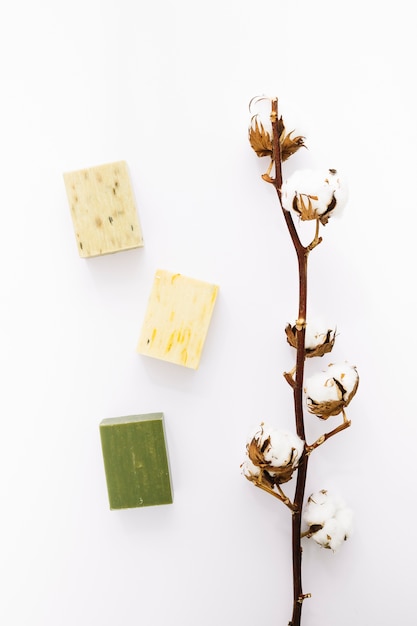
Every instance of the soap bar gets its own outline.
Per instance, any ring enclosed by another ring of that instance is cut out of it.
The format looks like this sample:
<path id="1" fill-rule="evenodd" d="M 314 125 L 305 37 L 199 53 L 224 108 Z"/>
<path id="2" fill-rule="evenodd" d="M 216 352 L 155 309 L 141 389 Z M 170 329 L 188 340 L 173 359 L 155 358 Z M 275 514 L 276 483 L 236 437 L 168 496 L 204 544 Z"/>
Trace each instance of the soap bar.
<path id="1" fill-rule="evenodd" d="M 143 246 L 143 238 L 126 162 L 121 161 L 65 173 L 63 176 L 77 242 L 79 255 L 84 258 L 108 254 Z"/>
<path id="2" fill-rule="evenodd" d="M 195 369 L 199 366 L 201 356 L 212 315 L 218 291 L 218 286 L 213 284 L 164 270 L 157 270 L 148 302 L 146 313 L 137 347 L 139 353 Z"/>
<path id="3" fill-rule="evenodd" d="M 120 509 L 141 507 L 154 505 L 171 504 L 173 500 L 173 496 L 168 455 L 165 436 L 164 419 L 163 413 L 152 413 L 148 414 L 103 419 L 100 424 L 100 433 L 109 501 L 110 509 Z"/>

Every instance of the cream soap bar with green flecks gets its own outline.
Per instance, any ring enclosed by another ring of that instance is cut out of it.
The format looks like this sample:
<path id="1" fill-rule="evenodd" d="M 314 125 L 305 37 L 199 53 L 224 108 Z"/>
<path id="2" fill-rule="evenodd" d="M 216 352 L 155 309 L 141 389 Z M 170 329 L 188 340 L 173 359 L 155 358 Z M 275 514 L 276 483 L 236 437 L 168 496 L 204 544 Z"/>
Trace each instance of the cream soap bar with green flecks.
<path id="1" fill-rule="evenodd" d="M 157 270 L 154 280 L 137 348 L 139 353 L 195 369 L 199 366 L 201 355 L 211 319 L 218 291 L 218 286 L 210 283 L 163 270 Z"/>
<path id="2" fill-rule="evenodd" d="M 79 255 L 84 258 L 93 257 L 136 248 L 143 246 L 143 238 L 126 162 L 120 161 L 74 171 L 68 172 L 63 175 L 77 243 Z"/>
<path id="3" fill-rule="evenodd" d="M 163 412 L 105 419 L 100 422 L 100 433 L 106 478 L 110 509 L 122 509 L 167 504 L 171 504 L 173 500 L 173 495 L 167 447 L 166 443 Z"/>

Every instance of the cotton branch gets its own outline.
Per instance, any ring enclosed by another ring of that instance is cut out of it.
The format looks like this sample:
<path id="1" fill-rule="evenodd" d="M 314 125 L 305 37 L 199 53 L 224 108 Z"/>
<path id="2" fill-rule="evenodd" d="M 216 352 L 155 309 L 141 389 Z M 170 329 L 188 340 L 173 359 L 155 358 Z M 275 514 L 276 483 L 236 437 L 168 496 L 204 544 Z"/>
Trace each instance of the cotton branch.
<path id="1" fill-rule="evenodd" d="M 310 520 L 308 533 L 301 531 L 302 513 L 310 454 L 327 440 L 350 426 L 344 411 L 355 394 L 359 380 L 355 367 L 346 363 L 331 365 L 327 371 L 304 382 L 305 359 L 324 355 L 332 350 L 337 330 L 327 327 L 317 331 L 307 321 L 308 258 L 310 253 L 322 242 L 320 227 L 326 225 L 332 213 L 343 206 L 347 198 L 346 186 L 336 170 L 332 168 L 315 172 L 308 170 L 297 170 L 284 182 L 282 172 L 282 163 L 304 145 L 304 137 L 292 137 L 292 132 L 286 133 L 282 118 L 278 114 L 278 101 L 275 97 L 271 102 L 270 120 L 272 133 L 267 130 L 255 114 L 252 118 L 248 140 L 259 157 L 270 157 L 270 165 L 261 178 L 275 187 L 286 226 L 297 257 L 299 290 L 297 319 L 293 325 L 288 324 L 285 330 L 288 342 L 296 351 L 295 366 L 283 376 L 292 389 L 296 435 L 266 428 L 263 423 L 247 445 L 247 459 L 242 465 L 245 476 L 258 487 L 282 501 L 292 512 L 292 546 L 293 610 L 289 626 L 300 626 L 303 600 L 311 596 L 302 591 L 302 558 L 301 537 L 312 537 L 321 545 L 332 549 L 347 537 L 350 519 L 343 509 L 337 511 L 338 519 L 330 517 L 319 523 Z M 304 412 L 304 394 L 306 394 L 308 411 L 325 420 L 342 412 L 343 422 L 320 437 L 312 444 L 306 443 Z M 307 246 L 302 244 L 292 215 L 303 221 L 315 221 L 315 235 Z M 291 479 L 293 473 L 297 475 L 293 503 L 282 491 L 281 484 Z M 327 499 L 327 492 L 323 489 L 317 497 L 321 501 Z M 314 518 L 314 500 L 310 497 L 308 501 Z M 335 523 L 338 529 L 336 536 L 332 536 Z"/>
<path id="2" fill-rule="evenodd" d="M 310 445 L 306 445 L 305 451 L 308 456 L 315 449 L 320 446 L 333 436 L 341 432 L 347 428 L 351 426 L 351 421 L 347 420 L 346 416 L 343 410 L 343 422 L 332 430 L 320 436 L 314 443 Z"/>

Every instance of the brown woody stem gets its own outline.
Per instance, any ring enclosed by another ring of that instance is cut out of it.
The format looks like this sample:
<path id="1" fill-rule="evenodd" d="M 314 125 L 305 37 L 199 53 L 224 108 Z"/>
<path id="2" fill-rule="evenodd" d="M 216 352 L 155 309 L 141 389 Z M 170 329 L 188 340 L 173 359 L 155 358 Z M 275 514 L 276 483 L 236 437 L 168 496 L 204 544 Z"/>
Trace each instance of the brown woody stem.
<path id="1" fill-rule="evenodd" d="M 268 493 L 278 499 L 286 505 L 292 511 L 294 511 L 295 505 L 291 501 L 285 494 L 279 486 L 277 486 L 278 492 L 277 492 L 266 484 L 262 483 L 262 479 L 258 480 L 253 480 L 254 485 Z"/>
<path id="2" fill-rule="evenodd" d="M 298 317 L 296 325 L 297 341 L 297 350 L 295 376 L 291 385 L 293 390 L 296 430 L 298 436 L 305 442 L 305 434 L 303 404 L 303 384 L 305 360 L 305 332 L 307 308 L 307 263 L 310 250 L 320 243 L 318 235 L 318 229 L 311 245 L 307 247 L 302 245 L 290 213 L 282 208 L 281 196 L 282 176 L 278 110 L 278 102 L 275 98 L 272 102 L 271 112 L 273 155 L 275 167 L 275 177 L 272 181 L 277 192 L 285 221 L 297 256 L 299 276 L 299 304 Z M 304 451 L 299 463 L 294 501 L 294 508 L 292 518 L 292 551 L 293 573 L 293 609 L 292 618 L 288 626 L 300 626 L 303 600 L 310 595 L 302 592 L 302 558 L 301 535 L 301 519 L 305 490 L 309 455 Z"/>
<path id="3" fill-rule="evenodd" d="M 296 371 L 296 367 L 295 367 L 289 372 L 284 372 L 283 376 L 289 384 L 290 386 L 294 388 L 295 384 L 294 375 Z"/>
<path id="4" fill-rule="evenodd" d="M 320 436 L 314 443 L 310 445 L 306 445 L 306 454 L 310 455 L 309 454 L 318 447 L 327 441 L 328 439 L 344 430 L 349 427 L 351 423 L 346 417 L 344 410 L 342 412 L 343 418 L 343 422 L 332 430 Z"/>

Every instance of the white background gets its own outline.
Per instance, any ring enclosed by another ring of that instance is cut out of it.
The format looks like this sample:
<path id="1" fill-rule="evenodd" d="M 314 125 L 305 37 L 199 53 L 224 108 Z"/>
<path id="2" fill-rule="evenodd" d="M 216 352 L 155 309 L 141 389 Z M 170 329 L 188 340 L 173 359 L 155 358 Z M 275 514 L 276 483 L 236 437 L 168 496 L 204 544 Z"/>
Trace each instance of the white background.
<path id="1" fill-rule="evenodd" d="M 360 388 L 347 413 L 353 425 L 311 456 L 307 491 L 326 488 L 341 495 L 355 512 L 355 533 L 335 554 L 306 541 L 303 561 L 304 591 L 313 593 L 302 609 L 305 626 L 412 623 L 414 613 L 415 511 L 415 196 L 416 97 L 414 91 L 416 50 L 412 2 L 377 3 L 214 0 L 205 4 L 191 1 L 75 0 L 63 2 L 21 0 L 3 5 L 0 27 L 1 335 L 1 623 L 7 626 L 221 625 L 287 624 L 291 614 L 290 513 L 279 502 L 252 486 L 240 473 L 248 432 L 261 421 L 292 429 L 292 398 L 281 372 L 292 368 L 294 355 L 285 340 L 284 327 L 297 316 L 297 275 L 295 258 L 273 188 L 260 179 L 268 164 L 250 149 L 247 139 L 249 99 L 260 94 L 278 96 L 286 127 L 306 136 L 307 149 L 294 157 L 287 167 L 337 167 L 350 180 L 350 201 L 341 219 L 332 218 L 323 231 L 324 241 L 310 258 L 309 310 L 337 323 L 338 336 L 332 360 L 345 359 L 359 367 Z M 109 511 L 99 436 L 99 422 L 105 417 L 164 411 L 175 496 L 173 505 L 123 511 Z M 63 172 L 123 159 L 128 163 L 146 247 L 90 260 L 79 259 L 62 176 Z M 199 370 L 194 371 L 135 353 L 154 273 L 158 267 L 221 285 Z M 312 437 L 326 426 L 309 415 L 306 422 Z M 327 357 L 313 366 L 325 368 Z"/>

